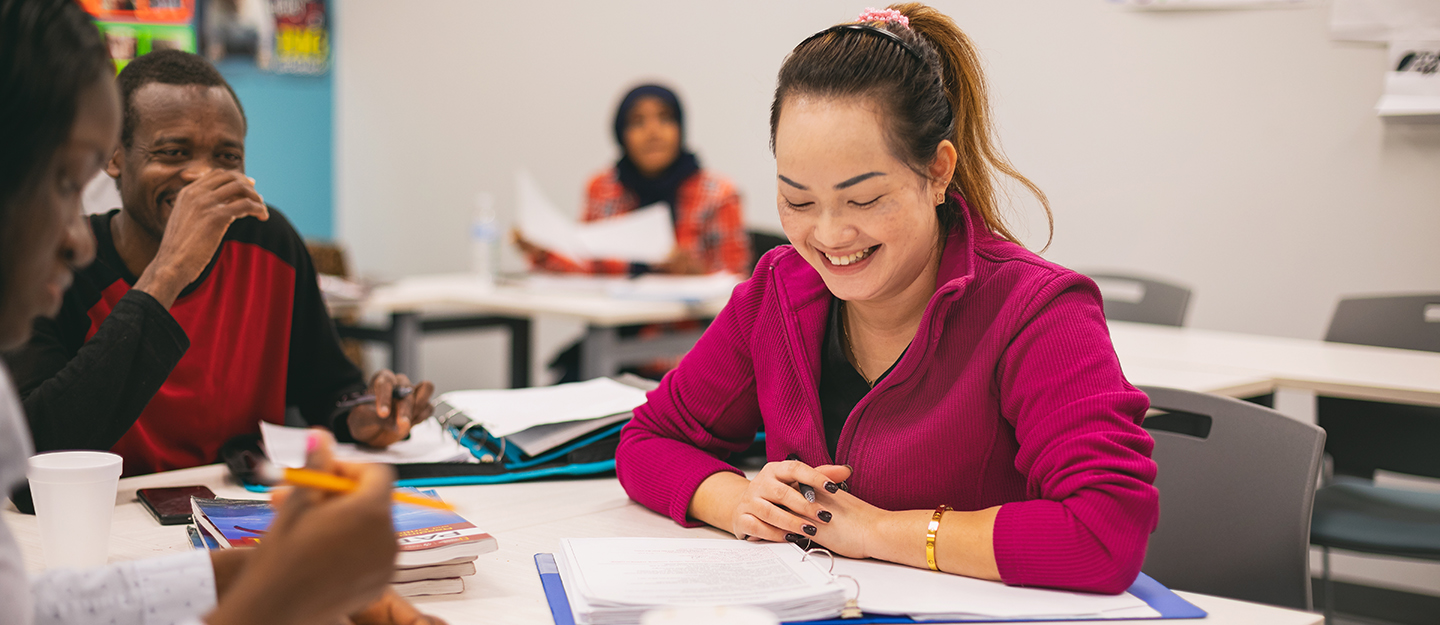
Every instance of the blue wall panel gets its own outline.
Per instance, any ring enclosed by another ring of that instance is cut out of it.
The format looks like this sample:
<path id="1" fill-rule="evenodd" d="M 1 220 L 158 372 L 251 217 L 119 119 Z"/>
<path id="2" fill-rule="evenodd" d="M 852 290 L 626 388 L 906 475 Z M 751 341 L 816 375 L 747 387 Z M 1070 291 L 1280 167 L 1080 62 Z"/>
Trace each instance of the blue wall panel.
<path id="1" fill-rule="evenodd" d="M 282 211 L 305 238 L 333 239 L 333 112 L 332 72 L 319 77 L 280 75 L 262 72 L 249 63 L 228 60 L 218 67 L 235 90 L 245 109 L 249 124 L 246 146 L 247 174 L 257 180 L 257 189 L 269 203 Z"/>

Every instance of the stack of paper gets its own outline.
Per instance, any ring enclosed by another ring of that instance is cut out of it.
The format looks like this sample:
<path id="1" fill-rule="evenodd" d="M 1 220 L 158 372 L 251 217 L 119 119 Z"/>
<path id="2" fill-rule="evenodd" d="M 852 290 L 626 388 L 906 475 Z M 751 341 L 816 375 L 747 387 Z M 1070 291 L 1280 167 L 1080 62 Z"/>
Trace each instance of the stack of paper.
<path id="1" fill-rule="evenodd" d="M 915 620 L 946 621 L 988 621 L 1157 618 L 1161 614 L 1133 594 L 1105 595 L 1008 586 L 1000 582 L 986 581 L 872 560 L 837 558 L 832 572 L 854 578 L 860 585 L 859 607 L 866 613 L 907 616 Z"/>
<path id="2" fill-rule="evenodd" d="M 419 463 L 476 462 L 468 449 L 458 443 L 435 419 L 431 418 L 414 425 L 408 438 L 381 450 L 348 443 L 337 443 L 334 447 L 335 459 L 345 462 L 398 464 Z M 309 429 L 282 426 L 261 422 L 261 432 L 266 455 L 272 462 L 285 467 L 298 468 L 304 466 Z"/>
<path id="3" fill-rule="evenodd" d="M 1163 614 L 1135 594 L 1105 595 L 1019 587 L 872 560 L 834 559 L 821 555 L 807 559 L 798 547 L 788 544 L 760 544 L 730 540 L 604 538 L 563 540 L 554 560 L 576 623 L 587 625 L 633 624 L 646 609 L 665 606 L 704 605 L 748 606 L 767 609 L 784 621 L 832 617 L 858 586 L 858 607 L 868 615 L 905 617 L 918 621 L 964 622 L 969 621 L 1100 620 L 1159 618 Z"/>
<path id="4" fill-rule="evenodd" d="M 557 274 L 537 274 L 529 276 L 523 281 L 523 287 L 528 291 L 545 293 L 558 292 L 606 296 L 618 299 L 653 301 L 702 302 L 728 298 L 735 286 L 742 281 L 742 276 L 724 271 L 706 275 L 688 275 L 646 274 L 638 277 L 600 276 Z"/>
<path id="5" fill-rule="evenodd" d="M 456 513 L 418 506 L 398 504 L 391 510 L 400 550 L 396 563 L 396 572 L 392 579 L 392 588 L 401 596 L 413 596 L 461 593 L 464 589 L 463 577 L 475 574 L 475 561 L 479 555 L 497 550 L 498 544 L 494 538 Z M 226 548 L 257 545 L 273 520 L 275 512 L 267 501 L 255 500 L 192 498 L 192 508 L 195 525 L 190 531 L 192 544 L 198 548 Z M 438 498 L 433 491 L 423 491 L 425 495 Z"/>
<path id="6" fill-rule="evenodd" d="M 491 436 L 504 438 L 530 456 L 535 456 L 582 436 L 628 419 L 632 410 L 645 402 L 645 390 L 607 378 L 597 378 L 589 381 L 523 389 L 453 391 L 437 397 L 437 413 L 442 414 L 455 410 L 482 426 Z"/>
<path id="7" fill-rule="evenodd" d="M 643 612 L 662 606 L 711 605 L 748 606 L 767 610 L 783 621 L 807 620 L 837 616 L 845 602 L 845 590 L 814 559 L 808 560 L 791 544 L 760 544 L 731 540 L 601 538 L 597 539 L 563 539 L 561 553 L 556 554 L 556 561 L 575 620 L 579 625 L 613 625 L 638 623 Z"/>

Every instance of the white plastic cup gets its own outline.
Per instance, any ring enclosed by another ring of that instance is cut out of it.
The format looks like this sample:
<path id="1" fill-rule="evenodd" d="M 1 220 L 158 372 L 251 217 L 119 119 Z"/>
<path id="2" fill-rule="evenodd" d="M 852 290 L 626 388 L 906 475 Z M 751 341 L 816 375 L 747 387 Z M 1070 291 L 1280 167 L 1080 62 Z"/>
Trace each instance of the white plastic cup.
<path id="1" fill-rule="evenodd" d="M 684 607 L 665 607 L 647 611 L 641 616 L 641 625 L 778 625 L 779 621 L 771 612 L 756 607 L 740 606 L 688 606 Z"/>
<path id="2" fill-rule="evenodd" d="M 47 568 L 99 566 L 107 561 L 111 524 L 123 459 L 116 454 L 94 451 L 60 451 L 38 454 L 29 458 L 27 472 L 40 532 L 42 549 Z"/>

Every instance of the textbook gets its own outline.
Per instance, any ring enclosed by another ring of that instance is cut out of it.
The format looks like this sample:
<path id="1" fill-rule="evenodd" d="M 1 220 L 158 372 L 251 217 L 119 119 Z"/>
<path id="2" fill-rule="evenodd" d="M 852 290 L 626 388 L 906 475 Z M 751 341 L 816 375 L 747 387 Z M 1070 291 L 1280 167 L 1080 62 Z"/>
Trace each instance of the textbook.
<path id="1" fill-rule="evenodd" d="M 477 556 L 496 550 L 499 546 L 493 537 L 454 512 L 401 504 L 392 506 L 392 515 L 400 550 L 396 567 L 407 568 L 457 564 L 474 560 Z M 214 498 L 192 498 L 192 506 L 194 519 L 202 539 L 209 538 L 220 548 L 257 545 L 274 518 L 274 510 L 267 501 Z M 438 498 L 434 491 L 405 490 L 410 492 Z"/>
<path id="2" fill-rule="evenodd" d="M 464 581 L 459 577 L 448 577 L 450 578 L 429 579 L 407 582 L 392 582 L 391 587 L 399 596 L 406 597 L 427 596 L 457 594 L 464 593 Z"/>
<path id="3" fill-rule="evenodd" d="M 750 606 L 768 610 L 784 622 L 836 618 L 851 600 L 866 614 L 862 620 L 830 622 L 986 622 L 1052 620 L 1104 620 L 1202 618 L 1207 614 L 1142 574 L 1125 594 L 1108 595 L 1019 587 L 883 562 L 834 557 L 822 550 L 804 551 L 792 544 L 754 543 L 724 539 L 591 538 L 562 540 L 558 554 L 536 554 L 536 565 L 557 625 L 614 625 L 637 622 L 643 612 L 661 606 L 710 605 Z"/>
<path id="4" fill-rule="evenodd" d="M 467 558 L 459 558 L 429 566 L 397 567 L 391 581 L 392 588 L 403 597 L 462 593 L 464 588 L 461 578 L 477 573 L 474 563 L 476 557 L 472 556 Z M 221 548 L 216 540 L 198 530 L 194 525 L 186 526 L 188 537 L 192 547 L 196 549 L 216 549 Z"/>

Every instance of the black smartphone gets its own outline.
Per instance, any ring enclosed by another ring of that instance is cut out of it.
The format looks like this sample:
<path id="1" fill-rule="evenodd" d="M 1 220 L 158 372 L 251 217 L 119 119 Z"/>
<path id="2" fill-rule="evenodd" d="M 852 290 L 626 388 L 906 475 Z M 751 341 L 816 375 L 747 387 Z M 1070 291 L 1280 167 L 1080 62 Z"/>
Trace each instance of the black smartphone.
<path id="1" fill-rule="evenodd" d="M 184 486 L 182 487 L 156 488 L 146 488 L 137 490 L 137 498 L 157 520 L 161 525 L 170 525 L 189 524 L 192 519 L 191 497 L 214 498 L 215 494 L 206 486 Z"/>

